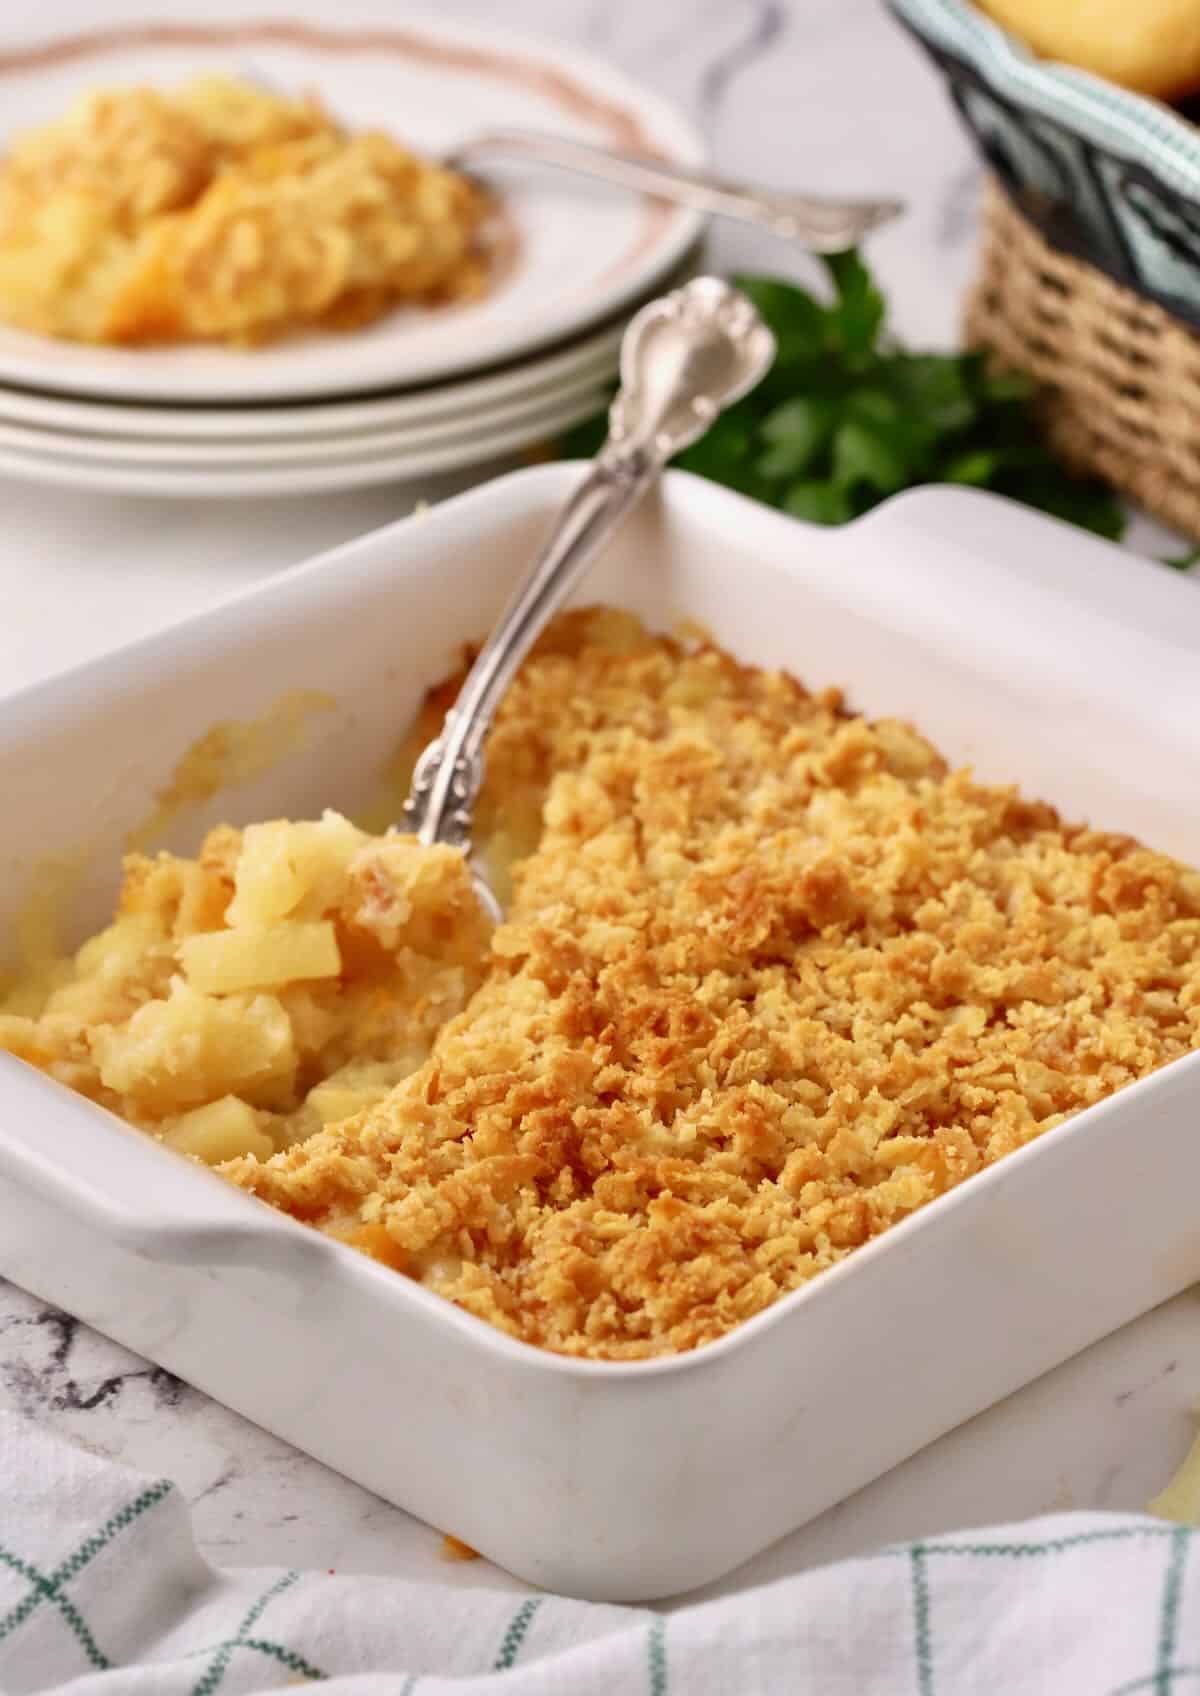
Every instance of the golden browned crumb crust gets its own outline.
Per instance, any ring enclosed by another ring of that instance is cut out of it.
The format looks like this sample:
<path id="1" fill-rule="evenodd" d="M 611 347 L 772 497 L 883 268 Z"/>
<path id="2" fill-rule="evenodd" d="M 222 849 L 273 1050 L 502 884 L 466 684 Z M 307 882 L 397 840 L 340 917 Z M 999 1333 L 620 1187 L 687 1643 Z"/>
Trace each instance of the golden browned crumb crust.
<path id="1" fill-rule="evenodd" d="M 442 1031 L 429 1060 L 379 1105 L 263 1162 L 247 1157 L 224 1166 L 229 1179 L 312 1225 L 354 1242 L 514 1336 L 571 1355 L 628 1360 L 688 1349 L 718 1337 L 961 1181 L 1075 1113 L 1200 1044 L 1200 876 L 1127 838 L 1064 825 L 1052 808 L 956 772 L 907 724 L 847 716 L 835 691 L 812 696 L 790 677 L 740 666 L 711 645 L 689 651 L 612 613 L 562 619 L 517 680 L 491 736 L 483 823 L 521 851 L 509 919 L 495 934 L 489 973 L 465 1011 Z M 437 721 L 445 690 L 417 729 L 418 743 Z"/>

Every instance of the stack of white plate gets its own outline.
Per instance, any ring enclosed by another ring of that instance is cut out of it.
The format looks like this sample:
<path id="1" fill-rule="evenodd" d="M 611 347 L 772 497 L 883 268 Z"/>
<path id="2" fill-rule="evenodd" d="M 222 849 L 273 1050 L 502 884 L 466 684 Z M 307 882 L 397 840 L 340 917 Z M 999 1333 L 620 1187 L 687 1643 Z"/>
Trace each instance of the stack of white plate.
<path id="1" fill-rule="evenodd" d="M 124 350 L 49 341 L 0 327 L 0 473 L 43 482 L 125 493 L 222 497 L 319 491 L 417 479 L 499 459 L 548 440 L 601 407 L 615 375 L 621 328 L 635 307 L 693 270 L 702 227 L 696 215 L 563 174 L 496 168 L 512 258 L 479 303 L 433 311 L 398 311 L 362 331 L 305 336 L 246 351 L 204 346 Z M 402 28 L 349 29 L 293 23 L 131 25 L 65 38 L 0 56 L 0 144 L 5 136 L 54 117 L 83 89 L 144 83 L 167 87 L 211 71 L 249 77 L 288 91 L 314 90 L 352 128 L 384 128 L 422 151 L 438 155 L 482 129 L 535 128 L 696 164 L 703 152 L 695 133 L 670 107 L 590 57 L 495 30 L 451 26 L 405 14 Z"/>

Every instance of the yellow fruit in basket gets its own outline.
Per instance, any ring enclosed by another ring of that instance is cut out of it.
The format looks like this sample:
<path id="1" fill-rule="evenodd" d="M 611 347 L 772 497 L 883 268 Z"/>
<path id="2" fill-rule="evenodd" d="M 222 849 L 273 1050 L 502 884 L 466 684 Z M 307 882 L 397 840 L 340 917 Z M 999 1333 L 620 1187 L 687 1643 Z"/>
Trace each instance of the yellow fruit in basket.
<path id="1" fill-rule="evenodd" d="M 1200 0 L 978 0 L 982 10 L 1021 39 L 1039 55 L 1084 69 L 1122 86 L 1163 99 L 1177 98 L 1200 89 Z"/>

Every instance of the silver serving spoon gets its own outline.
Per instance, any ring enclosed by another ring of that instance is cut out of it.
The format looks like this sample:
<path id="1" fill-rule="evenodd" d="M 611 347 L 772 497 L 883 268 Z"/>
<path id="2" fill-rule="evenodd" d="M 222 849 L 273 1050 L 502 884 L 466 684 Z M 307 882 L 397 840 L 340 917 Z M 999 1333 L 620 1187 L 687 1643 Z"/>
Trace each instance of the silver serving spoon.
<path id="1" fill-rule="evenodd" d="M 904 207 L 897 199 L 844 199 L 788 193 L 723 179 L 708 172 L 538 132 L 502 129 L 473 136 L 441 158 L 446 167 L 471 175 L 490 158 L 510 158 L 558 167 L 689 206 L 703 212 L 764 226 L 780 238 L 799 241 L 817 253 L 837 252 L 853 246 L 871 230 L 897 217 Z"/>
<path id="2" fill-rule="evenodd" d="M 621 386 L 610 408 L 608 436 L 583 481 L 568 500 L 548 538 L 475 661 L 439 734 L 419 756 L 400 827 L 426 844 L 450 844 L 470 856 L 473 807 L 484 775 L 483 742 L 501 699 L 537 637 L 577 583 L 587 565 L 674 455 L 701 437 L 719 414 L 758 383 L 774 361 L 775 340 L 751 304 L 737 289 L 714 277 L 700 277 L 642 308 L 631 321 L 622 340 L 620 363 Z M 475 861 L 471 869 L 481 903 L 495 921 L 502 917 L 500 905 Z"/>

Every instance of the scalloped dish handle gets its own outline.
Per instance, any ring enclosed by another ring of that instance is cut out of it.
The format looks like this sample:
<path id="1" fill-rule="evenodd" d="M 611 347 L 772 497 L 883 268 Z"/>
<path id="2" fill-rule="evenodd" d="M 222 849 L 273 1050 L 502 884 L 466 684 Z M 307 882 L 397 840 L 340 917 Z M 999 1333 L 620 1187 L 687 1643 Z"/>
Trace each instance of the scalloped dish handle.
<path id="1" fill-rule="evenodd" d="M 211 1171 L 186 1159 L 13 1056 L 0 1052 L 0 1082 L 5 1120 L 0 1126 L 0 1181 L 31 1191 L 145 1259 L 182 1265 L 250 1265 L 303 1279 L 328 1271 L 336 1244 L 227 1185 Z M 130 1196 L 140 1197 L 141 1206 L 130 1207 Z"/>

